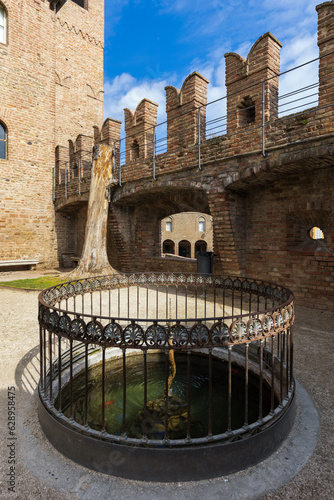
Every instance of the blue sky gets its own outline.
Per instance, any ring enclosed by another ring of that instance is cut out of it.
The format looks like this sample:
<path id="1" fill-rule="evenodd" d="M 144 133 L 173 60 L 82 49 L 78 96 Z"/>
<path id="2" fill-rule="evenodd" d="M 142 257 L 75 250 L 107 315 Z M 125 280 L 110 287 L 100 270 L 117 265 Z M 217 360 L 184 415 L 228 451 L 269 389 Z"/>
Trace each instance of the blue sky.
<path id="1" fill-rule="evenodd" d="M 225 68 L 224 53 L 229 52 L 236 52 L 246 58 L 253 43 L 263 34 L 269 31 L 275 35 L 283 45 L 281 56 L 281 72 L 318 56 L 317 39 L 317 15 L 315 7 L 321 0 L 105 0 L 105 73 L 104 77 L 105 103 L 104 116 L 123 120 L 123 107 L 134 109 L 145 96 L 159 104 L 158 122 L 165 119 L 165 85 L 173 85 L 180 88 L 187 75 L 196 70 L 210 80 L 208 91 L 208 102 L 225 95 Z M 303 85 L 317 80 L 317 65 L 302 69 L 298 76 L 282 78 L 281 85 L 286 90 L 300 81 Z"/>

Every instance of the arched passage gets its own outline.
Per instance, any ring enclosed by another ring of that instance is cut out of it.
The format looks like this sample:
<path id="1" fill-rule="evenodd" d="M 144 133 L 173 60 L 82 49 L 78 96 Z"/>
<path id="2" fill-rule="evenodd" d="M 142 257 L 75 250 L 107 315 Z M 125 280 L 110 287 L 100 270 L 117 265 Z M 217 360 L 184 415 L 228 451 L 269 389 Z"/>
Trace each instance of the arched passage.
<path id="1" fill-rule="evenodd" d="M 170 240 L 164 240 L 163 243 L 163 253 L 174 254 L 175 254 L 175 245 L 174 241 Z"/>
<path id="2" fill-rule="evenodd" d="M 197 257 L 197 255 L 199 252 L 203 252 L 207 251 L 207 245 L 206 241 L 202 240 L 198 240 L 200 241 L 196 241 L 195 246 L 195 257 Z"/>
<path id="3" fill-rule="evenodd" d="M 182 257 L 186 257 L 190 258 L 191 256 L 191 243 L 187 240 L 181 240 L 178 245 L 178 255 Z"/>

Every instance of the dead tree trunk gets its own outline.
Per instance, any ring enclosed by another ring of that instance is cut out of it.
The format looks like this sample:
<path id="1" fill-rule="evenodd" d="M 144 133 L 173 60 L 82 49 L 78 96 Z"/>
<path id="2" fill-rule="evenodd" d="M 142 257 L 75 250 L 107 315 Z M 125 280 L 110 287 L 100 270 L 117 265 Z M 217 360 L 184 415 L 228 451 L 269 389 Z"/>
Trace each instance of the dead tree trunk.
<path id="1" fill-rule="evenodd" d="M 70 277 L 80 277 L 93 274 L 98 275 L 112 274 L 116 271 L 110 266 L 107 254 L 107 226 L 109 201 L 108 197 L 109 189 L 118 182 L 113 179 L 112 168 L 114 161 L 112 150 L 108 145 L 102 144 L 94 147 L 92 172 L 89 196 L 87 220 L 85 231 L 85 240 L 82 255 L 77 268 L 70 273 Z"/>

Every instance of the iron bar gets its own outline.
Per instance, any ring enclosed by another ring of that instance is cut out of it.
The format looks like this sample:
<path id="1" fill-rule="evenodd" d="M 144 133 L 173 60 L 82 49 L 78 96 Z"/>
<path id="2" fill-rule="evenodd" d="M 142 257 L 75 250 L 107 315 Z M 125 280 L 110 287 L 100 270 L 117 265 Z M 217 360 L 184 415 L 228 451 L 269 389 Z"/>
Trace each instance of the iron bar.
<path id="1" fill-rule="evenodd" d="M 114 141 L 113 146 L 114 162 L 112 170 L 112 176 L 115 177 L 116 171 L 116 162 L 117 164 L 116 157 L 116 141 Z"/>
<path id="2" fill-rule="evenodd" d="M 139 297 L 139 289 L 138 285 L 136 286 L 137 292 L 137 319 L 139 316 L 139 306 L 140 302 Z"/>
<path id="3" fill-rule="evenodd" d="M 67 200 L 68 196 L 67 187 L 68 182 L 68 178 L 67 163 L 65 163 L 65 197 Z"/>
<path id="4" fill-rule="evenodd" d="M 120 156 L 119 165 L 119 186 L 122 186 L 122 171 L 121 158 Z M 121 140 L 118 142 L 120 143 L 119 150 L 121 153 Z"/>
<path id="5" fill-rule="evenodd" d="M 158 288 L 156 288 L 156 316 L 158 319 L 159 315 L 158 302 Z"/>
<path id="6" fill-rule="evenodd" d="M 190 429 L 191 419 L 190 421 L 191 403 L 191 352 L 189 349 L 187 352 L 187 440 L 191 439 Z"/>
<path id="7" fill-rule="evenodd" d="M 276 337 L 272 336 L 271 356 L 271 406 L 271 411 L 272 415 L 274 413 L 275 397 L 275 389 L 274 391 L 275 385 L 275 338 Z"/>
<path id="8" fill-rule="evenodd" d="M 43 340 L 43 329 L 41 325 L 39 325 L 40 346 L 40 385 L 41 389 L 43 392 L 44 394 L 44 382 L 43 363 L 43 351 L 45 348 Z"/>
<path id="9" fill-rule="evenodd" d="M 47 381 L 46 379 L 47 367 L 46 352 L 47 354 L 46 337 L 46 331 L 44 327 L 43 329 L 43 342 L 44 350 L 43 354 L 44 358 L 44 394 L 46 397 L 46 385 Z"/>
<path id="10" fill-rule="evenodd" d="M 144 371 L 144 402 L 143 419 L 143 423 L 142 436 L 145 440 L 147 436 L 147 349 L 143 350 Z"/>
<path id="11" fill-rule="evenodd" d="M 102 292 L 100 289 L 99 293 L 100 303 L 100 319 L 102 316 Z"/>
<path id="12" fill-rule="evenodd" d="M 86 344 L 85 347 L 85 392 L 84 411 L 84 420 L 85 424 L 84 424 L 87 428 L 88 424 L 88 344 Z"/>
<path id="13" fill-rule="evenodd" d="M 105 346 L 103 346 L 102 349 L 102 369 L 101 378 L 102 382 L 101 386 L 102 400 L 101 402 L 102 408 L 101 407 L 102 413 L 102 428 L 101 432 L 104 433 L 105 431 Z"/>
<path id="14" fill-rule="evenodd" d="M 262 338 L 260 341 L 260 369 L 259 388 L 259 420 L 263 420 L 263 344 L 264 342 Z"/>
<path id="15" fill-rule="evenodd" d="M 283 336 L 282 343 L 282 360 L 283 374 L 284 372 L 284 364 L 286 349 L 286 333 L 284 332 L 282 332 L 282 338 Z M 287 392 L 286 390 L 286 395 L 284 393 L 284 387 L 286 387 L 287 379 L 287 365 L 285 368 L 285 384 L 284 382 L 284 378 L 282 374 L 283 382 L 283 389 L 282 387 L 283 398 L 286 398 Z"/>
<path id="16" fill-rule="evenodd" d="M 212 437 L 212 349 L 209 349 L 208 352 L 209 371 L 208 375 L 209 379 L 209 399 L 208 418 L 208 437 Z"/>
<path id="17" fill-rule="evenodd" d="M 292 387 L 293 377 L 293 328 L 291 327 L 289 328 L 290 336 L 290 377 L 291 385 Z"/>
<path id="18" fill-rule="evenodd" d="M 79 168 L 78 177 L 79 177 L 78 180 L 79 185 L 78 186 L 79 196 L 81 196 L 81 158 L 79 158 L 78 167 Z"/>
<path id="19" fill-rule="evenodd" d="M 175 314 L 176 321 L 178 318 L 178 287 L 177 285 L 175 286 L 176 294 L 175 301 L 176 299 L 175 306 L 176 309 Z"/>
<path id="20" fill-rule="evenodd" d="M 286 379 L 287 387 L 287 395 L 288 395 L 290 388 L 290 344 L 289 333 L 289 329 L 286 329 L 286 334 L 287 338 L 286 342 L 287 356 L 286 363 L 286 367 L 287 381 Z"/>
<path id="21" fill-rule="evenodd" d="M 248 406 L 249 402 L 248 403 L 249 389 L 249 345 L 247 342 L 245 345 L 245 410 L 244 425 L 248 427 L 249 415 L 249 410 Z"/>
<path id="22" fill-rule="evenodd" d="M 52 340 L 51 336 L 52 336 L 51 332 L 49 332 L 49 400 L 52 406 L 53 404 L 53 394 L 52 390 L 53 382 L 53 367 L 52 348 Z"/>
<path id="23" fill-rule="evenodd" d="M 266 157 L 265 148 L 265 81 L 262 81 L 262 153 L 263 157 Z"/>
<path id="24" fill-rule="evenodd" d="M 231 432 L 232 428 L 232 348 L 230 345 L 228 348 L 228 421 L 227 432 Z"/>
<path id="25" fill-rule="evenodd" d="M 130 315 L 130 299 L 129 295 L 130 291 L 130 287 L 127 287 L 127 316 L 129 319 Z"/>
<path id="26" fill-rule="evenodd" d="M 61 341 L 61 336 L 58 336 L 58 411 L 61 412 L 62 408 L 62 381 L 61 377 L 62 373 L 62 360 Z"/>
<path id="27" fill-rule="evenodd" d="M 198 166 L 199 170 L 202 170 L 201 163 L 201 107 L 199 107 L 198 110 Z"/>
<path id="28" fill-rule="evenodd" d="M 280 404 L 282 404 L 284 398 L 283 397 L 283 367 L 284 361 L 283 344 L 282 333 L 279 333 L 278 336 L 278 341 L 280 345 L 280 351 L 279 355 L 280 365 Z"/>
<path id="29" fill-rule="evenodd" d="M 70 339 L 70 384 L 70 417 L 73 421 L 73 341 L 74 340 Z"/>
<path id="30" fill-rule="evenodd" d="M 216 286 L 214 286 L 213 297 L 214 307 L 213 314 L 214 320 L 214 324 L 216 321 Z"/>
<path id="31" fill-rule="evenodd" d="M 168 405 L 169 393 L 168 388 L 169 368 L 169 351 L 165 349 L 165 441 L 169 440 L 168 439 Z"/>
<path id="32" fill-rule="evenodd" d="M 126 435 L 126 388 L 127 379 L 126 376 L 126 349 L 122 348 L 123 366 L 123 397 L 122 418 L 122 430 L 121 432 L 123 439 Z"/>
<path id="33" fill-rule="evenodd" d="M 153 180 L 156 180 L 156 174 L 155 170 L 156 166 L 155 166 L 156 148 L 156 126 L 153 126 L 153 145 L 152 143 L 153 149 Z"/>

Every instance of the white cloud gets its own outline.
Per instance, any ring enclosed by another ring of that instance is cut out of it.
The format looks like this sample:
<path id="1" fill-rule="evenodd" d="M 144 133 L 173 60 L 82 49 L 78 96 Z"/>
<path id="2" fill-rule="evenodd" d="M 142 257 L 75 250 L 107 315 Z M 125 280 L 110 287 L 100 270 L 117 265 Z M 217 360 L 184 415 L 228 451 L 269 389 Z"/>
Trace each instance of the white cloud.
<path id="1" fill-rule="evenodd" d="M 147 98 L 159 105 L 158 111 L 159 121 L 163 120 L 165 115 L 165 94 L 164 87 L 170 83 L 164 80 L 138 80 L 128 73 L 124 73 L 116 77 L 110 82 L 104 82 L 105 98 L 104 111 L 105 117 L 111 117 L 123 121 L 124 119 L 124 108 L 135 110 L 142 99 Z"/>
<path id="2" fill-rule="evenodd" d="M 308 89 L 307 87 L 312 86 L 318 82 L 318 61 L 305 65 L 303 64 L 319 57 L 316 41 L 316 34 L 305 36 L 301 38 L 297 37 L 289 42 L 288 46 L 283 47 L 281 55 L 281 73 L 293 68 L 298 68 L 281 76 L 280 81 L 280 97 L 290 93 L 294 93 L 299 89 L 305 88 L 305 91 L 299 92 L 291 97 L 285 98 L 280 101 L 280 114 L 287 114 L 302 111 L 302 109 L 313 107 L 317 104 L 317 87 Z"/>

